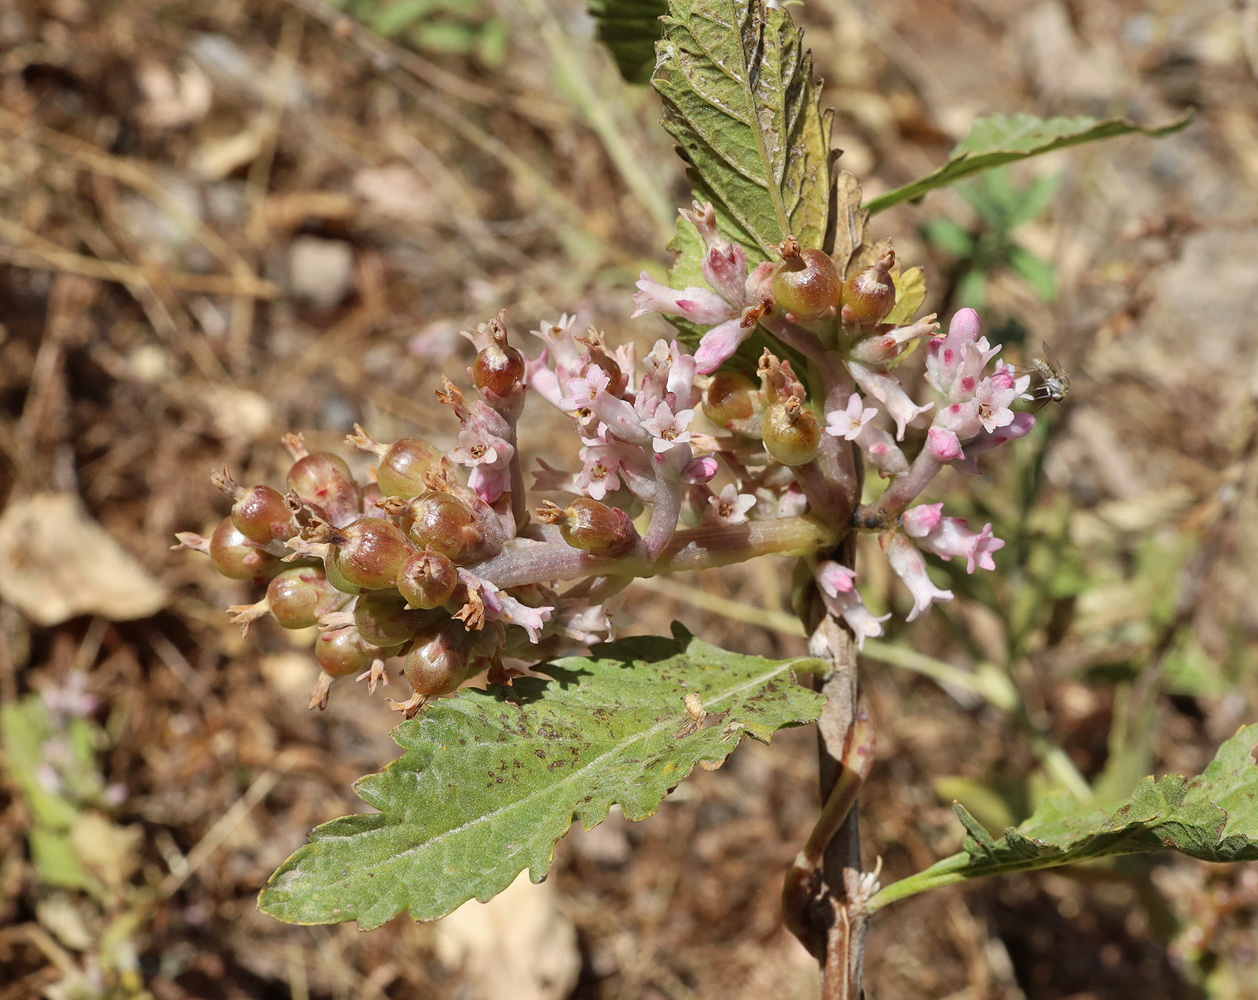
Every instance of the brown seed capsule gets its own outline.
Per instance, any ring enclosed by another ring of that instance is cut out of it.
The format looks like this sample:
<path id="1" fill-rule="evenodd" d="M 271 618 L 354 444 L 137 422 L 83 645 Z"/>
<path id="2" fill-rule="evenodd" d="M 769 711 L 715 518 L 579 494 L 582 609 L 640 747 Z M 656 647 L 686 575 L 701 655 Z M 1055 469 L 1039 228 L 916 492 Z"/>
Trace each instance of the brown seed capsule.
<path id="1" fill-rule="evenodd" d="M 832 259 L 824 251 L 817 249 L 800 249 L 795 237 L 790 237 L 779 247 L 783 259 L 774 270 L 770 285 L 777 309 L 792 314 L 798 320 L 809 321 L 833 315 L 838 306 L 842 283 Z"/>
<path id="2" fill-rule="evenodd" d="M 287 485 L 303 499 L 320 507 L 326 514 L 332 524 L 343 524 L 361 515 L 361 492 L 347 464 L 339 456 L 326 452 L 314 452 L 296 461 L 288 472 Z"/>
<path id="3" fill-rule="evenodd" d="M 467 676 L 470 666 L 467 633 L 461 628 L 447 626 L 438 630 L 429 637 L 417 640 L 407 653 L 403 662 L 403 672 L 418 698 L 428 698 L 454 691 Z"/>
<path id="4" fill-rule="evenodd" d="M 269 577 L 284 567 L 277 557 L 259 549 L 256 544 L 239 531 L 229 517 L 222 520 L 211 535 L 209 543 L 209 553 L 214 566 L 219 573 L 232 579 L 246 580 Z"/>
<path id="5" fill-rule="evenodd" d="M 267 600 L 271 614 L 286 629 L 296 629 L 310 627 L 316 624 L 321 615 L 338 609 L 348 602 L 349 597 L 335 589 L 328 580 L 324 570 L 318 567 L 306 566 L 285 570 L 273 578 L 267 588 Z"/>
<path id="6" fill-rule="evenodd" d="M 868 326 L 881 322 L 893 309 L 896 301 L 896 290 L 890 272 L 895 263 L 895 254 L 892 248 L 886 247 L 873 264 L 851 275 L 844 286 L 842 297 L 842 319 L 847 323 Z"/>
<path id="7" fill-rule="evenodd" d="M 377 590 L 393 588 L 401 565 L 413 554 L 414 549 L 399 527 L 390 520 L 382 518 L 361 518 L 346 526 L 333 529 L 329 535 L 330 544 L 327 560 L 348 584 L 367 590 Z"/>
<path id="8" fill-rule="evenodd" d="M 754 414 L 759 387 L 743 374 L 730 371 L 718 371 L 713 379 L 706 392 L 703 404 L 704 413 L 713 424 L 724 429 L 729 429 L 732 422 L 747 420 Z"/>
<path id="9" fill-rule="evenodd" d="M 775 460 L 785 466 L 797 466 L 805 464 L 816 456 L 821 440 L 821 426 L 814 413 L 795 397 L 790 397 L 784 402 L 773 403 L 766 411 L 763 426 L 763 439 L 766 449 Z"/>
<path id="10" fill-rule="evenodd" d="M 315 643 L 316 659 L 322 670 L 333 677 L 345 676 L 368 669 L 374 660 L 387 658 L 397 653 L 397 647 L 383 648 L 370 643 L 354 627 L 350 626 L 323 633 Z"/>
<path id="11" fill-rule="evenodd" d="M 443 454 L 434 446 L 419 438 L 407 437 L 394 442 L 382 455 L 377 471 L 377 482 L 384 495 L 409 499 L 417 496 L 426 490 L 425 474 L 439 469 Z"/>
<path id="12" fill-rule="evenodd" d="M 525 365 L 522 353 L 507 343 L 505 337 L 500 341 L 494 341 L 477 354 L 471 370 L 472 383 L 482 392 L 492 392 L 496 397 L 504 398 L 519 390 L 523 384 Z"/>
<path id="13" fill-rule="evenodd" d="M 412 519 L 409 536 L 419 547 L 432 550 L 457 560 L 480 540 L 482 535 L 474 515 L 468 506 L 456 496 L 442 491 L 430 490 L 417 497 L 409 506 L 409 515 Z"/>
<path id="14" fill-rule="evenodd" d="M 535 512 L 544 523 L 558 523 L 563 539 L 571 546 L 598 555 L 620 555 L 634 545 L 639 536 L 628 514 L 618 508 L 606 505 L 587 497 L 577 497 L 565 509 L 549 502 Z"/>
<path id="15" fill-rule="evenodd" d="M 457 569 L 452 561 L 445 555 L 431 550 L 413 555 L 403 566 L 397 578 L 397 586 L 402 596 L 413 608 L 434 609 L 442 606 L 451 600 L 459 581 Z"/>
<path id="16" fill-rule="evenodd" d="M 355 626 L 366 641 L 381 647 L 397 646 L 413 638 L 433 623 L 433 615 L 427 611 L 408 609 L 406 599 L 395 591 L 380 591 L 365 592 L 355 602 L 353 614 Z"/>

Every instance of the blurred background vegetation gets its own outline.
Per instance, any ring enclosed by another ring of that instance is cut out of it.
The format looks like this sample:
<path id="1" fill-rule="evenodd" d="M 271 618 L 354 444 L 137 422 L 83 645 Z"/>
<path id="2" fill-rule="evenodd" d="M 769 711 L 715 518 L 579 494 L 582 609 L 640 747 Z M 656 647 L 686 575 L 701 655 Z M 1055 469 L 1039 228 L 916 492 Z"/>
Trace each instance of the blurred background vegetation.
<path id="1" fill-rule="evenodd" d="M 629 324 L 631 282 L 642 267 L 661 275 L 674 208 L 689 197 L 649 88 L 623 84 L 578 0 L 104 0 L 11 0 L 0 11 L 0 694 L 0 998 L 235 997 L 807 998 L 817 995 L 813 963 L 780 925 L 776 894 L 816 807 L 812 734 L 798 730 L 685 783 L 648 823 L 609 822 L 561 842 L 552 879 L 428 927 L 398 919 L 379 932 L 283 926 L 254 912 L 256 889 L 315 824 L 361 806 L 349 784 L 395 756 L 386 704 L 339 687 L 326 714 L 307 713 L 312 636 L 259 627 L 246 643 L 222 611 L 255 595 L 170 546 L 175 530 L 206 530 L 226 511 L 207 474 L 225 462 L 242 482 L 278 480 L 285 430 L 332 449 L 356 420 L 381 439 L 419 432 L 444 445 L 454 437 L 431 392 L 472 360 L 457 331 L 505 308 L 516 338 L 563 311 L 645 344 L 669 330 L 657 317 Z M 1023 818 L 1046 791 L 1064 784 L 1103 801 L 1152 772 L 1196 773 L 1239 724 L 1258 719 L 1258 481 L 1253 261 L 1258 259 L 1258 13 L 1223 0 L 1083 4 L 1062 0 L 810 0 L 791 9 L 806 27 L 846 166 L 873 195 L 929 171 L 981 113 L 1132 114 L 1153 122 L 1196 107 L 1191 128 L 1159 143 L 1133 139 L 1063 152 L 879 215 L 875 231 L 928 271 L 928 311 L 982 303 L 987 328 L 1024 364 L 1048 341 L 1072 374 L 1073 394 L 980 479 L 945 476 L 930 497 L 1007 539 L 996 575 L 935 568 L 957 599 L 868 647 L 861 669 L 879 721 L 879 760 L 864 802 L 866 853 L 897 878 L 955 850 L 962 832 L 949 807 L 958 798 L 993 830 Z M 1246 998 L 1258 980 L 1258 870 L 1158 856 L 942 890 L 883 910 L 870 933 L 870 995 L 952 998 Z M 803 649 L 788 609 L 789 565 L 642 583 L 631 600 L 635 631 L 661 631 L 673 617 L 726 647 L 779 656 Z M 861 555 L 871 605 L 906 610 L 875 550 Z M 548 416 L 539 411 L 524 446 L 550 461 Z"/>

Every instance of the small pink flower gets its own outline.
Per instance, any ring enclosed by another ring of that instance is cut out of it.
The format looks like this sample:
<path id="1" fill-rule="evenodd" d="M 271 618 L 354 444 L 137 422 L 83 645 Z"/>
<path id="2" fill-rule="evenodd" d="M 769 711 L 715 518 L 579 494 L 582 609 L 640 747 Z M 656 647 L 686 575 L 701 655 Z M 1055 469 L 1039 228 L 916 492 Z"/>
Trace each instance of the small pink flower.
<path id="1" fill-rule="evenodd" d="M 880 534 L 880 543 L 887 555 L 890 565 L 914 597 L 914 607 L 906 617 L 906 621 L 913 621 L 929 608 L 933 602 L 953 600 L 953 592 L 936 588 L 929 578 L 925 561 L 921 553 L 906 535 L 896 530 Z"/>
<path id="2" fill-rule="evenodd" d="M 575 485 L 592 498 L 601 501 L 608 493 L 619 489 L 621 485 L 619 474 L 620 462 L 615 453 L 615 449 L 609 446 L 595 444 L 583 447 L 579 453 L 584 464 L 582 471 L 576 476 Z"/>
<path id="3" fill-rule="evenodd" d="M 729 319 L 733 312 L 730 305 L 711 289 L 691 287 L 679 291 L 657 282 L 643 270 L 637 283 L 638 291 L 634 296 L 635 310 L 631 315 L 632 319 L 652 312 L 684 317 L 696 323 L 708 326 Z"/>
<path id="4" fill-rule="evenodd" d="M 747 513 L 756 503 L 756 498 L 749 494 L 740 494 L 734 484 L 727 484 L 718 494 L 708 497 L 709 508 L 707 516 L 710 520 L 723 525 L 736 525 L 748 522 Z"/>
<path id="5" fill-rule="evenodd" d="M 1019 395 L 1012 376 L 1005 372 L 983 380 L 977 388 L 974 398 L 978 405 L 978 416 L 984 429 L 989 433 L 1013 423 L 1014 413 L 1009 407 Z"/>
<path id="6" fill-rule="evenodd" d="M 694 409 L 682 409 L 674 413 L 667 401 L 660 401 L 649 418 L 641 422 L 642 428 L 651 435 L 652 448 L 657 454 L 669 451 L 679 445 L 687 444 L 690 440 L 690 434 L 687 429 L 694 417 Z"/>
<path id="7" fill-rule="evenodd" d="M 920 545 L 946 561 L 959 556 L 967 559 L 967 572 L 972 574 L 976 567 L 991 571 L 996 569 L 992 554 L 1004 547 L 1005 542 L 993 536 L 990 522 L 979 533 L 971 532 L 961 518 L 941 517 L 942 504 L 918 506 L 906 511 L 902 518 L 906 533 L 917 539 Z"/>
<path id="8" fill-rule="evenodd" d="M 610 383 L 610 378 L 604 370 L 592 364 L 587 370 L 585 376 L 568 380 L 566 387 L 566 395 L 559 400 L 560 407 L 568 412 L 583 409 L 589 409 L 600 393 L 606 391 Z"/>
<path id="9" fill-rule="evenodd" d="M 854 441 L 861 433 L 863 428 L 877 416 L 877 409 L 873 407 L 865 407 L 859 393 L 852 392 L 845 410 L 835 410 L 828 413 L 826 431 L 831 435 Z"/>
<path id="10" fill-rule="evenodd" d="M 715 457 L 709 456 L 695 458 L 688 462 L 682 472 L 681 478 L 684 483 L 697 485 L 709 482 L 719 470 L 719 465 Z M 657 455 L 657 459 L 663 457 Z"/>
<path id="11" fill-rule="evenodd" d="M 918 406 L 910 399 L 897 378 L 855 361 L 849 361 L 849 369 L 853 377 L 862 390 L 881 402 L 897 425 L 896 439 L 902 441 L 906 426 L 935 407 L 933 402 Z"/>

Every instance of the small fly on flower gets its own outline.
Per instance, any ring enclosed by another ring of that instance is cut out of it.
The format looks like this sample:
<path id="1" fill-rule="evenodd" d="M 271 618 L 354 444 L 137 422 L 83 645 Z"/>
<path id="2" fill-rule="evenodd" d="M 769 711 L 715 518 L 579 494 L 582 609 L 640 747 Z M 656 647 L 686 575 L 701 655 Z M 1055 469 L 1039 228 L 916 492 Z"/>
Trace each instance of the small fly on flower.
<path id="1" fill-rule="evenodd" d="M 1022 375 L 1035 374 L 1041 382 L 1022 397 L 1040 401 L 1041 406 L 1051 401 L 1060 404 L 1069 392 L 1071 381 L 1068 373 L 1048 344 L 1042 342 L 1044 357 L 1033 358 L 1028 366 L 1010 366 L 1010 370 L 1016 374 Z"/>
<path id="2" fill-rule="evenodd" d="M 1041 383 L 1033 392 L 1033 398 L 1041 399 L 1045 402 L 1051 401 L 1060 405 L 1070 390 L 1070 376 L 1047 343 L 1042 343 L 1044 357 L 1032 359 L 1032 368 L 1040 375 Z"/>

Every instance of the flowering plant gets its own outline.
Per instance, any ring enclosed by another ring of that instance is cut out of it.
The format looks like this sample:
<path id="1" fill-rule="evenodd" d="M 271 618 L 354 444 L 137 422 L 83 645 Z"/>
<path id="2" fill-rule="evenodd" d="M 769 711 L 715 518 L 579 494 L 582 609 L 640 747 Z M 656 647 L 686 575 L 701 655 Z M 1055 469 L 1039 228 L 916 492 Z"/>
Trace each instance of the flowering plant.
<path id="1" fill-rule="evenodd" d="M 617 803 L 630 819 L 646 818 L 695 765 L 716 767 L 745 734 L 765 741 L 783 726 L 819 722 L 825 795 L 818 824 L 788 875 L 783 898 L 785 922 L 823 964 L 828 995 L 859 997 L 865 921 L 880 906 L 914 892 L 982 874 L 1059 864 L 1104 853 L 1169 846 L 1214 858 L 1258 857 L 1254 829 L 1201 825 L 1201 802 L 1221 813 L 1225 775 L 1143 785 L 1138 805 L 1092 812 L 1062 796 L 997 842 L 961 810 L 969 835 L 962 853 L 886 888 L 861 868 L 854 803 L 874 756 L 873 721 L 856 684 L 856 652 L 884 627 L 861 599 L 853 538 L 872 532 L 912 599 L 909 621 L 954 595 L 931 581 L 927 557 L 964 562 L 966 572 L 993 571 L 1002 545 L 989 524 L 969 525 L 920 497 L 945 466 L 977 476 L 980 457 L 1029 434 L 1037 419 L 1019 401 L 1063 396 L 1066 383 L 1044 362 L 1023 373 L 1000 360 L 973 310 L 915 318 L 926 296 L 921 269 L 902 269 L 891 242 L 872 240 L 870 213 L 981 169 L 1079 141 L 1137 129 L 1120 121 L 985 119 L 938 172 L 864 205 L 855 179 L 838 171 L 809 58 L 787 13 L 752 1 L 674 0 L 661 23 L 643 21 L 658 40 L 653 82 L 665 105 L 665 124 L 689 160 L 697 199 L 680 213 L 668 283 L 641 274 L 633 314 L 662 313 L 678 328 L 642 357 L 563 316 L 532 331 L 541 348 L 527 358 L 503 314 L 466 333 L 477 353 L 468 373 L 474 398 L 448 378 L 438 394 L 459 424 L 458 446 L 445 453 L 417 437 L 381 444 L 358 427 L 348 443 L 376 457 L 371 480 L 359 483 L 339 456 L 309 452 L 295 434 L 286 491 L 237 485 L 225 469 L 214 480 L 235 502 L 212 536 L 181 535 L 228 576 L 269 580 L 263 600 L 231 610 L 244 628 L 268 613 L 286 627 L 320 627 L 312 707 L 325 705 L 334 679 L 355 674 L 373 691 L 389 682 L 388 662 L 399 657 L 411 696 L 392 703 L 406 718 L 395 734 L 406 755 L 356 787 L 377 812 L 328 822 L 273 877 L 259 900 L 266 913 L 304 923 L 352 920 L 369 929 L 404 909 L 424 920 L 503 890 L 525 866 L 540 880 L 572 819 L 593 827 Z M 612 641 L 624 591 L 636 577 L 740 563 L 766 555 L 797 557 L 803 572 L 796 607 L 810 634 L 810 656 L 777 662 L 723 651 L 676 628 L 673 638 Z M 527 467 L 516 433 L 529 396 L 561 410 L 571 431 L 568 467 Z M 929 398 L 915 397 L 896 372 L 920 346 Z M 1219 757 L 1231 761 L 1254 734 L 1241 732 Z M 796 683 L 797 673 L 816 677 L 816 691 Z M 459 688 L 483 672 L 487 685 Z"/>

